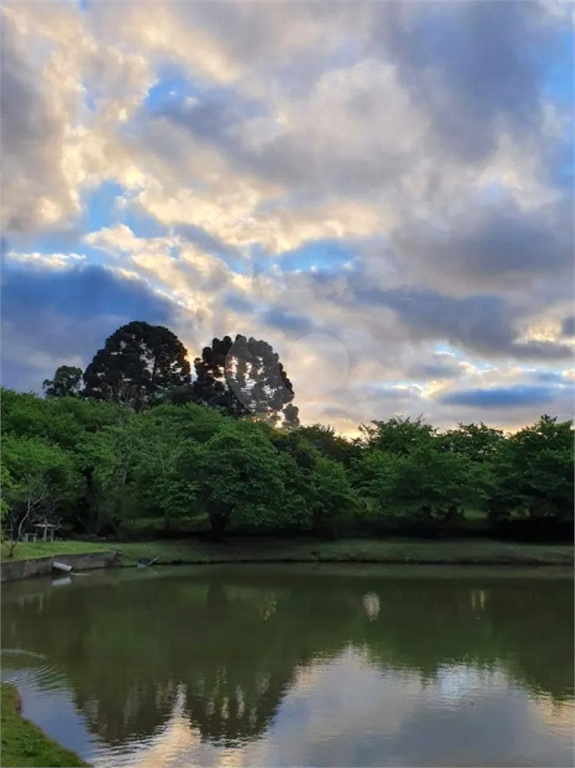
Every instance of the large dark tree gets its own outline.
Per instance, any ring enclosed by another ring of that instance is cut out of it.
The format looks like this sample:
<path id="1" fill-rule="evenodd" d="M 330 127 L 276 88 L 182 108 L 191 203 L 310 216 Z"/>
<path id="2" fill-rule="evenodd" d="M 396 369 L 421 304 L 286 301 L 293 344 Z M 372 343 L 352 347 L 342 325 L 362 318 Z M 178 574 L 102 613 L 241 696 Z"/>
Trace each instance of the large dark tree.
<path id="1" fill-rule="evenodd" d="M 194 361 L 196 376 L 193 386 L 197 402 L 219 408 L 232 415 L 246 415 L 250 413 L 273 423 L 283 417 L 286 426 L 298 426 L 298 410 L 292 403 L 294 396 L 293 387 L 280 361 L 279 356 L 267 342 L 237 335 L 234 342 L 228 335 L 221 339 L 213 339 L 211 346 L 203 349 L 201 356 Z"/>
<path id="2" fill-rule="evenodd" d="M 231 415 L 239 416 L 249 414 L 248 409 L 236 396 L 229 385 L 226 376 L 226 362 L 228 354 L 234 344 L 228 335 L 221 339 L 214 338 L 210 347 L 203 348 L 201 356 L 194 360 L 195 378 L 193 385 L 193 393 L 195 401 L 200 404 L 217 408 Z"/>
<path id="3" fill-rule="evenodd" d="M 62 397 L 79 396 L 82 385 L 82 371 L 80 368 L 68 366 L 60 366 L 56 371 L 52 380 L 47 379 L 43 381 L 43 386 L 46 396 L 53 397 Z"/>
<path id="4" fill-rule="evenodd" d="M 84 373 L 85 396 L 127 404 L 138 410 L 172 388 L 189 384 L 191 379 L 189 362 L 186 358 L 186 349 L 174 333 L 162 326 L 152 326 L 145 322 L 132 322 L 120 328 L 106 340 L 105 347 L 98 351 Z"/>

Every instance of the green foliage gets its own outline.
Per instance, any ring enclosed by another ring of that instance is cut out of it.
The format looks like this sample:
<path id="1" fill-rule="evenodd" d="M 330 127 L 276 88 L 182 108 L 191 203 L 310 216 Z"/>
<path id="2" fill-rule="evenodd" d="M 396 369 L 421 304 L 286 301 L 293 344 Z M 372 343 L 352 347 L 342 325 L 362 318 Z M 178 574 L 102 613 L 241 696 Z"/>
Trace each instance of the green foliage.
<path id="1" fill-rule="evenodd" d="M 13 481 L 8 489 L 8 499 L 14 503 L 27 499 L 29 495 L 35 495 L 45 491 L 46 506 L 50 502 L 56 504 L 72 498 L 78 484 L 78 476 L 71 455 L 55 445 L 49 444 L 38 438 L 18 437 L 14 435 L 6 435 L 2 442 L 2 456 L 3 464 Z"/>
<path id="2" fill-rule="evenodd" d="M 489 513 L 492 520 L 508 519 L 515 516 L 533 519 L 552 519 L 558 521 L 573 521 L 574 478 L 573 474 L 574 456 L 574 434 L 572 421 L 558 422 L 556 418 L 544 416 L 535 425 L 526 427 L 502 442 L 494 463 L 494 482 L 489 501 Z"/>
<path id="3" fill-rule="evenodd" d="M 379 516 L 406 516 L 425 525 L 430 522 L 447 524 L 462 519 L 464 508 L 480 506 L 489 486 L 489 472 L 480 464 L 474 464 L 467 455 L 444 450 L 440 440 L 429 437 L 415 443 L 409 452 L 391 452 L 378 449 L 365 452 L 357 469 L 359 485 L 364 495 L 376 500 Z"/>
<path id="4" fill-rule="evenodd" d="M 53 380 L 46 379 L 43 383 L 43 388 L 47 397 L 77 397 L 81 393 L 82 387 L 82 380 L 83 374 L 80 368 L 68 366 L 60 366 L 56 371 Z"/>
<path id="5" fill-rule="evenodd" d="M 310 532 L 325 535 L 389 527 L 391 518 L 403 520 L 404 529 L 448 528 L 468 510 L 488 510 L 490 520 L 539 519 L 564 525 L 573 518 L 573 423 L 547 418 L 508 437 L 482 424 L 461 425 L 442 434 L 420 420 L 396 418 L 364 427 L 361 441 L 350 441 L 321 425 L 279 429 L 262 420 L 230 417 L 221 410 L 188 401 L 178 405 L 165 402 L 137 412 L 114 402 L 74 397 L 39 397 L 2 390 L 2 510 L 3 528 L 13 537 L 40 519 L 59 519 L 67 532 L 105 536 L 130 529 L 130 520 L 162 520 L 165 530 L 198 530 L 184 521 L 209 519 L 214 536 L 221 536 L 231 523 L 235 529 L 276 533 Z"/>
<path id="6" fill-rule="evenodd" d="M 0 465 L 0 481 L 1 485 L 0 490 L 0 529 L 2 540 L 4 540 L 5 526 L 8 520 L 8 516 L 10 509 L 10 505 L 7 498 L 14 489 L 14 483 L 7 465 L 4 463 Z"/>
<path id="7" fill-rule="evenodd" d="M 427 424 L 419 417 L 413 421 L 409 418 L 395 417 L 385 422 L 381 421 L 372 421 L 370 425 L 361 425 L 360 430 L 362 434 L 362 444 L 369 449 L 379 449 L 395 455 L 406 455 L 417 446 L 423 443 L 429 443 L 436 431 L 432 426 Z"/>
<path id="8" fill-rule="evenodd" d="M 2 461 L 10 479 L 8 486 L 2 494 L 6 503 L 5 526 L 6 532 L 14 547 L 25 529 L 39 522 L 55 523 L 59 518 L 59 514 L 77 498 L 80 482 L 80 478 L 71 455 L 55 445 L 51 445 L 37 438 L 19 437 L 13 434 L 4 436 L 2 443 Z"/>
<path id="9" fill-rule="evenodd" d="M 344 466 L 323 453 L 309 440 L 309 432 L 304 428 L 293 432 L 273 434 L 271 440 L 281 452 L 285 470 L 286 504 L 293 517 L 294 525 L 300 529 L 309 530 L 322 535 L 332 535 L 337 517 L 356 513 L 359 508 L 359 502 Z M 311 433 L 312 437 L 317 434 L 323 439 L 327 436 L 316 428 Z M 327 440 L 331 437 L 328 431 Z"/>
<path id="10" fill-rule="evenodd" d="M 333 526 L 337 516 L 355 512 L 358 508 L 358 499 L 351 486 L 347 475 L 343 466 L 328 458 L 320 455 L 315 460 L 306 497 L 306 503 L 309 507 L 311 514 L 311 527 L 314 532 L 320 534 L 333 535 Z"/>
<path id="11" fill-rule="evenodd" d="M 22 394 L 2 389 L 2 434 L 10 433 L 22 437 L 36 437 L 57 445 L 67 451 L 78 451 L 86 433 L 94 433 L 106 426 L 117 422 L 119 412 L 118 407 L 108 403 L 86 400 L 74 397 L 50 398 L 43 400 L 32 394 Z"/>
<path id="12" fill-rule="evenodd" d="M 277 451 L 260 433 L 244 429 L 242 424 L 231 425 L 209 439 L 199 454 L 195 453 L 183 465 L 184 477 L 198 483 L 201 496 L 205 504 L 214 536 L 218 537 L 222 535 L 233 513 L 240 513 L 252 520 L 268 523 L 284 493 L 284 481 L 280 459 Z"/>
<path id="13" fill-rule="evenodd" d="M 194 439 L 202 444 L 227 425 L 229 420 L 218 410 L 193 403 L 188 403 L 178 406 L 164 403 L 145 413 L 141 414 L 141 417 L 147 425 L 146 429 L 155 429 L 153 423 L 163 423 L 172 433 L 174 437 Z"/>
<path id="14" fill-rule="evenodd" d="M 352 463 L 354 457 L 357 453 L 357 445 L 353 442 L 337 434 L 332 427 L 319 424 L 312 424 L 314 425 L 300 427 L 298 433 L 321 453 L 327 457 L 348 466 Z"/>
<path id="15" fill-rule="evenodd" d="M 184 463 L 190 462 L 195 451 L 196 457 L 201 448 L 200 443 L 186 436 L 183 422 L 166 416 L 177 416 L 182 413 L 170 413 L 170 407 L 163 406 L 162 410 L 154 410 L 142 415 L 137 421 L 137 430 L 135 434 L 136 445 L 133 458 L 130 465 L 133 469 L 132 479 L 135 499 L 134 511 L 140 515 L 153 515 L 158 512 L 163 516 L 166 529 L 176 525 L 179 519 L 190 515 L 196 505 L 197 483 L 183 476 L 181 468 Z M 179 411 L 172 406 L 172 410 Z"/>
<path id="16" fill-rule="evenodd" d="M 449 430 L 438 436 L 439 443 L 444 450 L 464 456 L 477 463 L 487 463 L 493 461 L 503 439 L 503 432 L 489 427 L 482 423 L 460 424 L 456 430 Z"/>

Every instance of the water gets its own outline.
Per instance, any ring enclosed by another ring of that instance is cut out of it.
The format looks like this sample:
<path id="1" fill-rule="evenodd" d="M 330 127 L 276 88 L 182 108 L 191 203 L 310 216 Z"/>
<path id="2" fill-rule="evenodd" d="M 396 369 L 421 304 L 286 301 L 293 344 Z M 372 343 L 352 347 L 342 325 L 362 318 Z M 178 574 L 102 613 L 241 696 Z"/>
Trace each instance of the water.
<path id="1" fill-rule="evenodd" d="M 573 582 L 571 573 L 422 568 L 235 565 L 96 573 L 65 585 L 36 580 L 5 585 L 2 590 L 2 677 L 19 685 L 25 715 L 97 767 L 186 768 L 193 766 L 363 766 L 573 766 L 574 689 L 573 684 Z"/>

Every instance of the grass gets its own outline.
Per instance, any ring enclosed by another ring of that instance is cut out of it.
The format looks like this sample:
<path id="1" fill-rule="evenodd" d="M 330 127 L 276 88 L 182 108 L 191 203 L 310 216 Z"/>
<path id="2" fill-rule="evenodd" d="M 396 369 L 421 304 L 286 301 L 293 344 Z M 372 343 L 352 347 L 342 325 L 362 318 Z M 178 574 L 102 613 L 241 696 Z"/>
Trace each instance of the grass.
<path id="1" fill-rule="evenodd" d="M 316 542 L 308 540 L 290 540 L 265 537 L 260 539 L 235 538 L 220 544 L 190 540 L 174 542 L 145 542 L 118 545 L 122 562 L 126 563 L 157 558 L 160 563 L 177 562 L 199 563 L 244 561 L 406 563 L 557 565 L 572 565 L 574 561 L 574 545 L 551 545 L 504 543 L 490 540 L 421 541 L 412 539 L 380 540 L 353 539 L 323 542 Z"/>
<path id="2" fill-rule="evenodd" d="M 62 540 L 64 541 L 44 542 L 19 542 L 16 546 L 14 550 L 12 559 L 16 560 L 38 558 L 67 554 L 80 554 L 88 552 L 107 551 L 118 547 L 116 545 L 105 542 L 87 542 L 71 540 Z M 8 546 L 3 542 L 1 546 L 1 560 L 8 559 Z"/>
<path id="3" fill-rule="evenodd" d="M 20 698 L 15 687 L 6 683 L 1 684 L 1 742 L 0 765 L 11 768 L 28 767 L 47 768 L 59 768 L 90 765 L 73 752 L 66 749 L 45 735 L 41 729 L 20 715 Z"/>
<path id="4" fill-rule="evenodd" d="M 532 544 L 503 542 L 487 539 L 464 539 L 433 541 L 410 539 L 347 539 L 332 541 L 316 541 L 308 539 L 285 539 L 269 537 L 230 537 L 227 542 L 217 543 L 195 539 L 122 543 L 65 541 L 49 543 L 21 543 L 15 548 L 14 557 L 20 559 L 115 549 L 119 551 L 121 565 L 134 565 L 140 560 L 145 561 L 158 558 L 158 563 L 276 562 L 432 563 L 449 564 L 537 565 L 574 565 L 574 548 L 572 544 Z"/>

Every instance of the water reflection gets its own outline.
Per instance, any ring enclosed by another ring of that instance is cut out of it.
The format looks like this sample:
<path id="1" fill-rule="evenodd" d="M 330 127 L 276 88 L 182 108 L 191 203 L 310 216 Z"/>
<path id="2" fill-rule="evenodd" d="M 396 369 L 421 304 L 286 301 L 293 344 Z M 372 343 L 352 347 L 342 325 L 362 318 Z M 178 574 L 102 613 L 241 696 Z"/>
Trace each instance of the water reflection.
<path id="1" fill-rule="evenodd" d="M 573 584 L 569 580 L 495 579 L 487 575 L 471 579 L 341 577 L 287 573 L 259 567 L 225 567 L 204 571 L 180 570 L 150 576 L 95 577 L 62 589 L 9 585 L 3 589 L 2 647 L 44 655 L 53 673 L 48 674 L 32 656 L 3 653 L 3 676 L 25 672 L 34 679 L 34 696 L 53 689 L 55 675 L 69 693 L 94 742 L 86 743 L 83 755 L 98 765 L 219 765 L 223 759 L 239 765 L 563 765 L 572 764 L 573 692 Z"/>
<path id="2" fill-rule="evenodd" d="M 367 615 L 371 620 L 376 619 L 380 611 L 380 602 L 379 597 L 375 592 L 370 592 L 365 594 L 362 599 L 363 606 L 365 611 Z"/>

